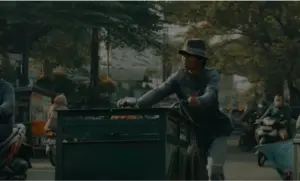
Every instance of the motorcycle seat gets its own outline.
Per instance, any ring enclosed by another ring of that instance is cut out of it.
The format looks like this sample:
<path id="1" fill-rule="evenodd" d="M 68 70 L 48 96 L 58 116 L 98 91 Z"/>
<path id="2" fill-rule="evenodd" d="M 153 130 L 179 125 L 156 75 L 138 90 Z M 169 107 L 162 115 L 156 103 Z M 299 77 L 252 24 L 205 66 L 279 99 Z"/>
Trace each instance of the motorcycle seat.
<path id="1" fill-rule="evenodd" d="M 15 127 L 14 127 L 12 132 L 10 136 L 8 138 L 2 142 L 0 142 L 0 148 L 5 146 L 6 145 L 19 133 L 19 129 Z"/>

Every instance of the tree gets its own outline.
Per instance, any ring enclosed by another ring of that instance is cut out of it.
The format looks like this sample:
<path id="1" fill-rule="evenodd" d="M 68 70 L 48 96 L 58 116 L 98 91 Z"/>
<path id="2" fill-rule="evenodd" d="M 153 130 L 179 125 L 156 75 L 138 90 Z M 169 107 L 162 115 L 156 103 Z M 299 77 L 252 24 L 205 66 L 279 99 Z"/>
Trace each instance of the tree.
<path id="1" fill-rule="evenodd" d="M 47 34 L 50 30 L 63 28 L 67 26 L 73 27 L 82 26 L 88 28 L 106 28 L 110 27 L 113 31 L 111 33 L 112 38 L 120 45 L 129 45 L 137 49 L 142 49 L 150 45 L 160 45 L 156 39 L 157 35 L 156 31 L 160 29 L 160 18 L 155 3 L 149 2 L 62 2 L 4 2 L 0 4 L 0 22 L 2 26 L 0 32 L 0 46 L 4 52 L 8 52 L 8 47 L 12 47 L 13 51 L 19 53 L 23 53 L 23 67 L 28 69 L 28 49 L 30 49 L 34 41 Z M 9 37 L 16 37 L 11 41 Z M 23 76 L 28 77 L 28 75 Z"/>
<path id="2" fill-rule="evenodd" d="M 37 41 L 34 44 L 31 54 L 33 59 L 38 63 L 43 63 L 43 68 L 44 76 L 50 76 L 54 67 L 61 66 L 70 68 L 80 68 L 83 64 L 87 64 L 89 59 L 90 49 L 90 45 L 89 47 L 91 36 L 90 38 L 90 33 L 87 28 L 81 27 L 64 27 L 64 28 L 53 30 L 49 32 L 46 36 L 42 37 Z"/>
<path id="3" fill-rule="evenodd" d="M 300 65 L 299 58 L 299 36 L 298 29 L 300 21 L 299 2 L 276 2 L 263 1 L 259 2 L 193 2 L 192 7 L 184 10 L 186 15 L 180 18 L 179 14 L 183 11 L 176 11 L 175 21 L 183 22 L 190 22 L 190 32 L 207 38 L 211 38 L 216 35 L 239 36 L 239 38 L 231 39 L 226 39 L 212 47 L 210 54 L 214 59 L 213 63 L 219 68 L 226 71 L 228 67 L 243 76 L 242 72 L 246 73 L 256 81 L 260 80 L 264 82 L 265 92 L 267 99 L 271 99 L 275 93 L 283 91 L 283 83 L 286 79 L 290 87 L 293 87 L 295 79 L 298 75 L 297 69 Z M 180 2 L 177 2 L 169 7 L 175 9 L 181 6 Z M 206 21 L 200 28 L 195 27 L 199 21 Z"/>

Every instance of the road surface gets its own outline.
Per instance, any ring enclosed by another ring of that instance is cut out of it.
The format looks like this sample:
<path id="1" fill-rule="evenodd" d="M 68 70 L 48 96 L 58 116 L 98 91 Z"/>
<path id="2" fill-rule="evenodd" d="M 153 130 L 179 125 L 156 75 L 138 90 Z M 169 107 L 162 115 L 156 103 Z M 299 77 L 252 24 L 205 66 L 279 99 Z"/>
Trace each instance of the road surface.
<path id="1" fill-rule="evenodd" d="M 256 156 L 252 153 L 244 153 L 240 151 L 237 147 L 237 136 L 232 136 L 228 141 L 228 150 L 229 154 L 228 156 L 228 160 L 225 166 L 225 175 L 227 180 L 280 180 L 280 179 L 276 172 L 266 163 L 266 167 L 258 167 L 257 162 Z M 54 176 L 55 172 L 54 169 L 47 160 L 33 160 L 33 166 L 34 168 L 29 171 L 28 176 L 28 180 L 54 180 Z"/>

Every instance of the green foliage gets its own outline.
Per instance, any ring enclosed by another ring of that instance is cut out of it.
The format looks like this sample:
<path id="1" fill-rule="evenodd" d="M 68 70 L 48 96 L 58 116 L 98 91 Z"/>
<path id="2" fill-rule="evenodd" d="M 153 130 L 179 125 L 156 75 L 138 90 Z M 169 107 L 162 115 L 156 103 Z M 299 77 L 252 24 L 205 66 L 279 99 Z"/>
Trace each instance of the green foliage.
<path id="1" fill-rule="evenodd" d="M 263 2 L 194 2 L 189 5 L 195 8 L 184 8 L 180 11 L 176 11 L 177 16 L 179 21 L 187 22 L 188 21 L 180 16 L 181 12 L 184 10 L 187 17 L 195 17 L 189 18 L 191 24 L 189 30 L 189 35 L 193 37 L 197 36 L 197 38 L 209 39 L 216 35 L 241 35 L 238 41 L 230 39 L 224 40 L 213 46 L 213 54 L 218 60 L 215 61 L 227 60 L 221 64 L 234 63 L 239 66 L 243 63 L 248 64 L 250 61 L 256 69 L 258 63 L 260 68 L 267 68 L 281 74 L 287 74 L 291 69 L 291 65 L 294 65 L 294 59 L 299 56 L 296 50 L 299 49 L 298 38 L 299 40 L 298 26 L 300 22 L 299 18 L 300 14 L 297 10 L 300 6 L 299 2 Z M 175 8 L 182 6 L 189 2 L 174 2 Z M 200 26 L 195 26 L 201 21 L 206 21 Z M 269 72 L 264 69 L 259 73 Z M 230 56 L 227 59 L 223 56 Z M 230 59 L 232 61 L 226 61 Z"/>
<path id="2" fill-rule="evenodd" d="M 50 65 L 59 65 L 70 68 L 80 68 L 83 64 L 87 64 L 89 60 L 90 48 L 90 38 L 91 40 L 90 34 L 87 30 L 87 28 L 79 27 L 64 27 L 64 28 L 51 31 L 45 36 L 41 38 L 36 42 L 34 44 L 33 49 L 31 54 L 34 59 L 38 61 L 48 61 Z"/>
<path id="3" fill-rule="evenodd" d="M 2 31 L 10 29 L 12 25 L 27 25 L 30 27 L 37 27 L 48 26 L 58 28 L 68 26 L 79 26 L 92 27 L 96 26 L 100 28 L 111 28 L 113 38 L 127 44 L 140 45 L 134 47 L 143 47 L 152 43 L 157 43 L 151 39 L 156 35 L 155 31 L 161 30 L 160 22 L 160 18 L 157 12 L 160 11 L 156 8 L 156 4 L 151 2 L 103 2 L 97 1 L 91 2 L 76 2 L 2 2 L 0 5 L 0 20 L 4 26 L 0 27 Z"/>
<path id="4" fill-rule="evenodd" d="M 249 77 L 253 82 L 264 81 L 266 87 L 269 91 L 273 90 L 272 94 L 281 90 L 283 79 L 294 81 L 299 75 L 298 69 L 300 68 L 300 52 L 298 51 L 300 47 L 300 36 L 299 32 L 300 20 L 300 2 L 295 1 L 289 2 L 274 2 L 268 1 L 238 2 L 217 1 L 213 2 L 170 2 L 169 7 L 171 12 L 175 12 L 170 17 L 170 21 L 183 23 L 189 22 L 189 36 L 209 40 L 217 35 L 221 35 L 224 39 L 212 45 L 208 51 L 211 58 L 211 63 L 217 68 L 226 73 L 234 73 Z M 202 22 L 201 27 L 198 22 Z"/>
<path id="5" fill-rule="evenodd" d="M 103 2 L 97 1 L 91 2 L 76 2 L 0 2 L 0 51 L 4 53 L 9 52 L 19 53 L 23 51 L 24 43 L 24 38 L 27 37 L 29 47 L 34 50 L 32 55 L 37 60 L 46 61 L 56 64 L 58 63 L 66 66 L 75 67 L 79 67 L 88 60 L 89 54 L 91 34 L 90 27 L 98 27 L 103 31 L 110 29 L 111 39 L 114 46 L 129 46 L 139 50 L 152 46 L 158 48 L 162 45 L 158 40 L 158 32 L 162 27 L 158 9 L 155 2 Z"/>
<path id="6" fill-rule="evenodd" d="M 36 85 L 45 89 L 48 90 L 58 93 L 62 93 L 66 95 L 68 97 L 72 95 L 74 93 L 75 89 L 75 85 L 66 75 L 62 74 L 53 74 L 52 77 L 50 77 L 44 76 L 39 79 L 36 81 Z"/>

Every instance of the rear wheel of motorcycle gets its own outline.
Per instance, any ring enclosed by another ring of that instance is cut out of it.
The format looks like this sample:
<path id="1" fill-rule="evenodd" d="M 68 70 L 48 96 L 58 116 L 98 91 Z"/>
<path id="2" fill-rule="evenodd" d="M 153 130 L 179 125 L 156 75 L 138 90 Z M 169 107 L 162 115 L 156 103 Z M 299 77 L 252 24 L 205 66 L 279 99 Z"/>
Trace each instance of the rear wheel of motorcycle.
<path id="1" fill-rule="evenodd" d="M 55 167 L 56 165 L 56 155 L 54 150 L 53 149 L 52 147 L 49 151 L 49 160 L 52 166 Z"/>
<path id="2" fill-rule="evenodd" d="M 257 160 L 258 166 L 262 167 L 262 165 L 263 167 L 267 159 L 266 155 L 261 152 L 258 152 Z"/>
<path id="3" fill-rule="evenodd" d="M 241 135 L 239 139 L 239 144 L 238 142 L 239 149 L 243 152 L 248 152 L 252 150 L 252 147 L 248 146 L 250 145 L 247 145 L 245 140 L 247 139 L 245 135 Z"/>

